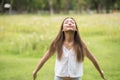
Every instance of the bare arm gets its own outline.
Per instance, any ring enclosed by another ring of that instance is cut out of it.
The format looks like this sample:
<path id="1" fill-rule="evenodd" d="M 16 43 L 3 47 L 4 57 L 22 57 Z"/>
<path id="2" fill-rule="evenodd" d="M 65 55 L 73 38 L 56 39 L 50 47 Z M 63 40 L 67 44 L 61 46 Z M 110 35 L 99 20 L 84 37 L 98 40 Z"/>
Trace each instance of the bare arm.
<path id="1" fill-rule="evenodd" d="M 98 71 L 103 79 L 104 80 L 106 80 L 104 77 L 103 71 L 101 69 L 94 55 L 89 51 L 87 47 L 85 48 L 86 50 L 86 56 L 91 60 L 95 67 Z"/>
<path id="2" fill-rule="evenodd" d="M 33 72 L 33 80 L 35 80 L 37 76 L 37 72 L 41 69 L 44 64 L 53 54 L 53 52 L 51 52 L 48 50 L 39 62 L 37 66 Z"/>

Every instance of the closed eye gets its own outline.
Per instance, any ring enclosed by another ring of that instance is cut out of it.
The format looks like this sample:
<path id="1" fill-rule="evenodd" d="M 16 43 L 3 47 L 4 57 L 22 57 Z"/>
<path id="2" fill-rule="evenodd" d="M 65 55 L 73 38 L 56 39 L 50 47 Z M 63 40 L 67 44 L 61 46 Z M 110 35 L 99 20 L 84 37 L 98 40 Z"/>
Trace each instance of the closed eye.
<path id="1" fill-rule="evenodd" d="M 67 24 L 68 22 L 68 20 L 63 23 Z"/>
<path id="2" fill-rule="evenodd" d="M 71 22 L 72 24 L 76 24 L 75 23 L 72 19 Z"/>

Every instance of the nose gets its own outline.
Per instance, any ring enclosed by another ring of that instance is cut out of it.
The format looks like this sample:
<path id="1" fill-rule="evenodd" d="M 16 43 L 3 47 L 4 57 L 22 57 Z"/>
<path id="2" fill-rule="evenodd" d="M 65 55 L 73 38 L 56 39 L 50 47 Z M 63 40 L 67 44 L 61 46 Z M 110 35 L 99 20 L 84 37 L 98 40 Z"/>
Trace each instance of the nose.
<path id="1" fill-rule="evenodd" d="M 72 25 L 72 23 L 70 22 L 68 22 L 68 25 Z"/>

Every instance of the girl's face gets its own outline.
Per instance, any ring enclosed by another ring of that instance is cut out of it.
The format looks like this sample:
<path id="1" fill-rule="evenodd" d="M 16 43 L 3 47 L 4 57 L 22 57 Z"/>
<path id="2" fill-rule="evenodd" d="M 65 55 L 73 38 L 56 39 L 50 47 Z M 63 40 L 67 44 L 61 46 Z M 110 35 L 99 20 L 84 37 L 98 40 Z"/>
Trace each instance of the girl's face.
<path id="1" fill-rule="evenodd" d="M 68 18 L 64 20 L 63 25 L 63 31 L 76 31 L 77 29 L 76 30 L 76 25 L 74 20 L 70 18 Z"/>

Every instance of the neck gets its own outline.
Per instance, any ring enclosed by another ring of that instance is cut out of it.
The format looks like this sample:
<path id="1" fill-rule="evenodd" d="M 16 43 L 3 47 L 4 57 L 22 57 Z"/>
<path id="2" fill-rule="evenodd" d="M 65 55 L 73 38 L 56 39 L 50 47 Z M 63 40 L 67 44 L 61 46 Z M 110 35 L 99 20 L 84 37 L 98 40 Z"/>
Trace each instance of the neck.
<path id="1" fill-rule="evenodd" d="M 65 33 L 64 31 L 65 37 L 65 42 L 73 42 L 74 40 L 74 31 L 66 31 Z"/>

